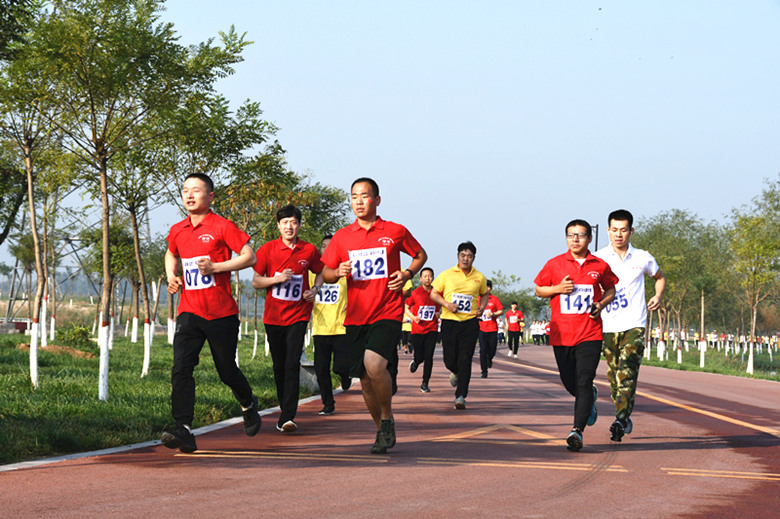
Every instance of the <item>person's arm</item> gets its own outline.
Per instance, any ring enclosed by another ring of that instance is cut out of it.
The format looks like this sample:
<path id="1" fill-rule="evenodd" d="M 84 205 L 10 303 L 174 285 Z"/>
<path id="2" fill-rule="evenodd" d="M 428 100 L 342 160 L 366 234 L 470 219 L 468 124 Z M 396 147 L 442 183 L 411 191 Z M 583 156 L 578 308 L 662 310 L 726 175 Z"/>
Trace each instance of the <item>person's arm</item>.
<path id="1" fill-rule="evenodd" d="M 254 272 L 252 283 L 253 288 L 258 289 L 265 289 L 280 283 L 283 283 L 292 279 L 293 275 L 292 269 L 286 269 L 281 273 L 274 276 L 262 276 L 256 272 Z"/>
<path id="2" fill-rule="evenodd" d="M 179 257 L 175 256 L 168 248 L 165 254 L 164 265 L 165 263 L 165 269 L 168 285 L 167 289 L 170 295 L 178 292 L 182 285 L 182 279 L 177 274 L 180 262 Z"/>
<path id="3" fill-rule="evenodd" d="M 489 299 L 489 294 L 479 295 L 479 306 L 475 313 L 476 317 L 481 317 L 483 313 L 484 313 L 488 303 Z"/>
<path id="4" fill-rule="evenodd" d="M 315 302 L 316 297 L 320 290 L 323 283 L 323 277 L 322 272 L 316 274 L 313 286 L 308 290 L 303 293 L 303 298 L 308 302 Z"/>
<path id="5" fill-rule="evenodd" d="M 666 279 L 660 268 L 653 277 L 655 280 L 655 295 L 649 300 L 647 304 L 648 310 L 653 311 L 660 309 L 660 303 L 663 297 L 666 285 Z"/>
<path id="6" fill-rule="evenodd" d="M 423 248 L 420 248 L 416 255 L 414 257 L 409 267 L 403 271 L 399 270 L 393 273 L 390 277 L 387 285 L 389 290 L 394 291 L 400 290 L 405 285 L 407 281 L 411 280 L 417 272 L 422 269 L 428 258 L 427 254 Z"/>
<path id="7" fill-rule="evenodd" d="M 448 309 L 452 313 L 457 313 L 458 308 L 456 304 L 445 300 L 441 293 L 434 288 L 432 288 L 431 291 L 430 296 L 433 301 L 442 307 Z"/>
<path id="8" fill-rule="evenodd" d="M 566 294 L 571 293 L 574 289 L 574 284 L 569 275 L 566 275 L 558 285 L 542 286 L 537 285 L 535 290 L 536 296 L 544 298 L 550 298 L 560 294 Z"/>
<path id="9" fill-rule="evenodd" d="M 604 291 L 603 298 L 599 301 L 594 303 L 595 307 L 595 312 L 590 314 L 590 318 L 594 319 L 598 318 L 601 312 L 613 299 L 615 295 L 616 291 L 615 287 L 613 286 Z"/>
<path id="10" fill-rule="evenodd" d="M 237 271 L 254 266 L 257 259 L 254 251 L 248 243 L 242 247 L 237 256 L 223 262 L 214 262 L 206 258 L 200 258 L 198 261 L 198 268 L 201 275 L 209 275 L 217 273 L 230 272 Z"/>
<path id="11" fill-rule="evenodd" d="M 418 324 L 420 323 L 420 317 L 411 312 L 410 306 L 406 303 L 404 306 L 405 311 L 404 312 L 405 316 L 409 318 L 414 322 Z"/>

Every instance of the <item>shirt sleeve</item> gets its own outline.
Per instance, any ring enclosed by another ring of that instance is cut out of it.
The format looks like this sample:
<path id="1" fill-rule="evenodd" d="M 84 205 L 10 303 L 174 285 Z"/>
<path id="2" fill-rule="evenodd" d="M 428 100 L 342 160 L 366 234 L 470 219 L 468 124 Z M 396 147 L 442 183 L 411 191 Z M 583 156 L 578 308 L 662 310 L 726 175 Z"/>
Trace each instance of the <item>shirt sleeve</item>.
<path id="1" fill-rule="evenodd" d="M 228 247 L 235 253 L 239 253 L 242 248 L 249 242 L 250 236 L 242 230 L 233 222 L 229 220 L 226 220 L 226 224 L 223 233 L 223 238 Z"/>
<path id="2" fill-rule="evenodd" d="M 257 260 L 253 268 L 256 273 L 261 276 L 267 276 L 267 256 L 266 252 L 267 250 L 266 243 L 257 250 L 256 255 Z"/>
<path id="3" fill-rule="evenodd" d="M 324 265 L 322 261 L 322 257 L 318 249 L 312 245 L 312 249 L 313 249 L 311 257 L 311 263 L 309 267 L 310 272 L 319 273 L 323 270 Z"/>

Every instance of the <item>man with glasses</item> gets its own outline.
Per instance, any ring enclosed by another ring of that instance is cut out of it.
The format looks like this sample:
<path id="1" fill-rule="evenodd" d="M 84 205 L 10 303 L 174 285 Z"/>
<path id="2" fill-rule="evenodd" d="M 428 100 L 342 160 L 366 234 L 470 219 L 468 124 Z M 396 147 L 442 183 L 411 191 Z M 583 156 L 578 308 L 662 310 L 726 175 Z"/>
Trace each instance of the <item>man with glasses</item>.
<path id="1" fill-rule="evenodd" d="M 613 299 L 618 279 L 607 263 L 591 254 L 588 247 L 592 239 L 591 226 L 584 220 L 576 219 L 565 225 L 568 251 L 549 260 L 534 280 L 537 296 L 551 299 L 551 328 L 550 343 L 554 348 L 555 357 L 561 379 L 568 392 L 575 397 L 574 419 L 573 428 L 567 439 L 567 449 L 578 452 L 583 447 L 583 431 L 586 425 L 593 425 L 597 417 L 596 403 L 597 391 L 593 383 L 600 358 L 603 337 L 600 313 Z"/>
<path id="2" fill-rule="evenodd" d="M 608 233 L 611 243 L 594 254 L 607 262 L 620 279 L 616 287 L 616 295 L 611 304 L 606 307 L 602 316 L 604 336 L 603 350 L 608 366 L 607 374 L 610 384 L 611 396 L 616 406 L 616 418 L 610 428 L 611 440 L 619 442 L 625 434 L 631 433 L 633 426 L 630 416 L 634 406 L 637 379 L 644 348 L 647 310 L 653 311 L 658 309 L 665 289 L 666 281 L 654 257 L 647 251 L 634 248 L 630 243 L 630 238 L 634 231 L 632 214 L 626 210 L 616 210 L 608 215 Z M 645 304 L 645 274 L 655 279 L 655 295 Z"/>
<path id="3" fill-rule="evenodd" d="M 479 332 L 479 320 L 487 306 L 489 293 L 485 276 L 472 267 L 476 252 L 476 247 L 471 241 L 460 243 L 457 250 L 458 263 L 454 267 L 443 272 L 434 280 L 430 298 L 442 308 L 441 336 L 445 366 L 451 371 L 450 380 L 451 385 L 456 388 L 455 392 L 454 409 L 466 409 L 466 401 L 471 375 L 472 360 Z"/>

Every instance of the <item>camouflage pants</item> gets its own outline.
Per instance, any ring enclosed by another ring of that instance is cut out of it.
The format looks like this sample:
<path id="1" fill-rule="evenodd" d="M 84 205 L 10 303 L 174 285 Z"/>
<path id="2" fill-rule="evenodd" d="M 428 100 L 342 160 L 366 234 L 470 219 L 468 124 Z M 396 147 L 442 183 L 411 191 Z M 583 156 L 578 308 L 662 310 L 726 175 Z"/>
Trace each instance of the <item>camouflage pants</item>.
<path id="1" fill-rule="evenodd" d="M 610 383 L 611 396 L 615 404 L 616 410 L 616 417 L 624 421 L 631 415 L 634 405 L 638 373 L 643 355 L 645 340 L 645 329 L 640 327 L 617 333 L 604 333 L 603 350 L 608 366 L 607 376 Z"/>

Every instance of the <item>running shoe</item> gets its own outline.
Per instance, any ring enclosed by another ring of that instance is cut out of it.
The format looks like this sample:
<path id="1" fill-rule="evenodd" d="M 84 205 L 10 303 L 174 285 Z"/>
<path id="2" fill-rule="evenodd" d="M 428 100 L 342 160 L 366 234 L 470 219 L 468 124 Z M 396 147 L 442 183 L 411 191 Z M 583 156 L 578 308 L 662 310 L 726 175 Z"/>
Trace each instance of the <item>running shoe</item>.
<path id="1" fill-rule="evenodd" d="M 161 436 L 161 441 L 166 448 L 173 449 L 177 448 L 184 453 L 191 453 L 197 450 L 195 438 L 189 429 L 182 425 L 180 425 L 172 432 L 163 432 Z"/>
<path id="2" fill-rule="evenodd" d="M 621 442 L 624 435 L 626 427 L 626 423 L 620 419 L 616 419 L 610 426 L 610 431 L 611 435 L 610 440 L 616 442 Z"/>
<path id="3" fill-rule="evenodd" d="M 418 364 L 413 360 L 412 360 L 409 365 L 409 369 L 411 373 L 415 373 L 418 367 Z"/>
<path id="4" fill-rule="evenodd" d="M 244 431 L 246 435 L 251 437 L 257 434 L 257 433 L 261 427 L 261 418 L 258 411 L 259 406 L 257 397 L 253 396 L 252 405 L 246 410 L 242 410 L 243 424 Z"/>
<path id="5" fill-rule="evenodd" d="M 284 433 L 291 433 L 297 431 L 297 424 L 293 420 L 289 420 L 281 424 L 277 424 L 277 430 Z"/>
<path id="6" fill-rule="evenodd" d="M 392 448 L 396 443 L 396 439 L 394 427 L 394 420 L 390 419 L 391 420 L 380 420 L 380 427 L 377 433 L 375 441 L 370 450 L 371 454 L 382 454 L 386 453 L 388 448 Z"/>
<path id="7" fill-rule="evenodd" d="M 630 417 L 626 418 L 625 434 L 629 434 L 632 432 L 633 428 L 633 423 Z"/>
<path id="8" fill-rule="evenodd" d="M 574 428 L 570 433 L 567 438 L 567 449 L 571 451 L 577 452 L 581 450 L 583 446 L 583 437 L 581 432 Z"/>
<path id="9" fill-rule="evenodd" d="M 513 354 L 512 357 L 514 358 L 518 358 L 517 354 Z"/>
<path id="10" fill-rule="evenodd" d="M 461 410 L 466 409 L 466 404 L 465 397 L 461 396 L 458 396 L 454 401 L 454 408 L 457 409 Z"/>
<path id="11" fill-rule="evenodd" d="M 452 387 L 456 387 L 458 383 L 458 376 L 456 373 L 452 372 L 451 373 L 449 377 L 449 381 Z"/>
<path id="12" fill-rule="evenodd" d="M 428 384 L 424 383 L 420 385 L 420 391 L 423 393 L 428 393 L 432 391 L 429 388 Z"/>
<path id="13" fill-rule="evenodd" d="M 482 372 L 481 377 L 482 378 L 488 378 L 488 373 L 486 372 Z"/>
<path id="14" fill-rule="evenodd" d="M 590 426 L 594 425 L 596 422 L 598 417 L 598 413 L 596 405 L 597 400 L 598 396 L 598 392 L 597 388 L 594 384 L 592 387 L 593 397 L 593 401 L 591 410 L 587 421 L 587 425 Z"/>
<path id="15" fill-rule="evenodd" d="M 346 391 L 351 387 L 352 383 L 352 378 L 348 375 L 344 376 L 341 376 L 341 387 L 343 391 Z"/>
<path id="16" fill-rule="evenodd" d="M 333 415 L 335 412 L 335 405 L 333 404 L 329 404 L 331 405 L 326 405 L 320 410 L 318 414 L 321 415 Z"/>
<path id="17" fill-rule="evenodd" d="M 507 356 L 510 357 L 512 356 L 512 350 L 510 350 L 507 352 Z"/>

